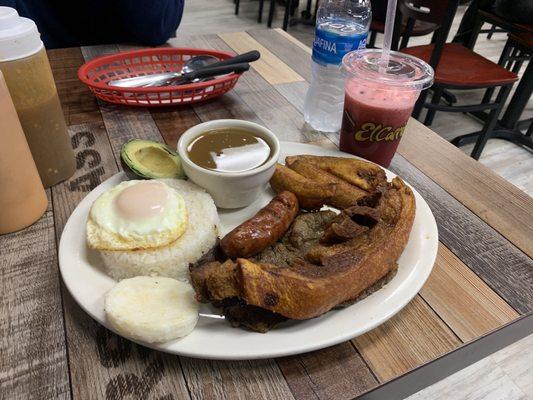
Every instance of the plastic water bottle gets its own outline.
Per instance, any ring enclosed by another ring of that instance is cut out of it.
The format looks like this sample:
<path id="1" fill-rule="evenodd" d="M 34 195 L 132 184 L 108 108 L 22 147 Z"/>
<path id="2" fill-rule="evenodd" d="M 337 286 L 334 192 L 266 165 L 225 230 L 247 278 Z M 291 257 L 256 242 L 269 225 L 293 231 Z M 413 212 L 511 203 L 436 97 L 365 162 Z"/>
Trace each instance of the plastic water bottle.
<path id="1" fill-rule="evenodd" d="M 366 43 L 371 17 L 371 9 L 370 0 L 323 0 L 317 12 L 316 28 L 312 56 L 312 70 L 313 80 L 307 93 L 304 106 L 304 119 L 315 130 L 326 132 L 334 132 L 339 131 L 341 125 L 344 95 L 344 79 L 340 67 L 343 56 L 350 51 L 366 47 Z"/>

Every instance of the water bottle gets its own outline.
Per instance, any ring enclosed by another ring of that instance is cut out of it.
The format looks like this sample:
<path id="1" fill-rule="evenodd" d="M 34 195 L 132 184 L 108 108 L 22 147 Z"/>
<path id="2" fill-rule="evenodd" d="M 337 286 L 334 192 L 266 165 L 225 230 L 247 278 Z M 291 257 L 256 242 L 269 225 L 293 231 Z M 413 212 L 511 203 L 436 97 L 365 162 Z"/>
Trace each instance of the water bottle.
<path id="1" fill-rule="evenodd" d="M 343 56 L 353 50 L 365 48 L 371 17 L 371 9 L 370 0 L 323 0 L 317 12 L 315 37 L 312 54 L 312 73 L 313 79 L 306 96 L 304 107 L 304 119 L 315 130 L 325 132 L 338 132 L 341 125 L 344 96 L 344 80 L 340 67 Z"/>

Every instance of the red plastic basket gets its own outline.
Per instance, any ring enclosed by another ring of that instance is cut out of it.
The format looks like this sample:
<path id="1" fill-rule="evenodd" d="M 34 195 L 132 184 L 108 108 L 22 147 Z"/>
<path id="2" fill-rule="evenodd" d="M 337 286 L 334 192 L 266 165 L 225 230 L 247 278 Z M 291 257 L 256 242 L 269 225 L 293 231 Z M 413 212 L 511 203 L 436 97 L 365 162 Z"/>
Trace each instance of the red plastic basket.
<path id="1" fill-rule="evenodd" d="M 153 48 L 119 53 L 94 59 L 81 66 L 78 71 L 78 78 L 89 87 L 96 97 L 108 102 L 135 106 L 150 107 L 197 103 L 222 95 L 233 88 L 241 74 L 234 73 L 216 78 L 208 81 L 176 86 L 153 87 L 143 88 L 120 88 L 109 86 L 107 82 L 117 79 L 158 73 L 166 71 L 179 72 L 187 60 L 196 55 L 211 55 L 223 60 L 236 55 L 229 52 L 190 48 Z"/>

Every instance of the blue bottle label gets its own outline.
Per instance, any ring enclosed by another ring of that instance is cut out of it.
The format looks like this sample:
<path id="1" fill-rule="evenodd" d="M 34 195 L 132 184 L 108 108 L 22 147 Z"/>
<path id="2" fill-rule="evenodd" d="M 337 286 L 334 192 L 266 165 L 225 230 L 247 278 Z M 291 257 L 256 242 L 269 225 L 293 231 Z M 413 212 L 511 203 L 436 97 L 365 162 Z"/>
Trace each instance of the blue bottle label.
<path id="1" fill-rule="evenodd" d="M 354 35 L 340 35 L 336 33 L 316 28 L 315 39 L 313 44 L 312 59 L 319 64 L 332 64 L 339 65 L 341 62 L 344 55 L 353 50 L 361 49 L 366 47 L 367 33 Z"/>

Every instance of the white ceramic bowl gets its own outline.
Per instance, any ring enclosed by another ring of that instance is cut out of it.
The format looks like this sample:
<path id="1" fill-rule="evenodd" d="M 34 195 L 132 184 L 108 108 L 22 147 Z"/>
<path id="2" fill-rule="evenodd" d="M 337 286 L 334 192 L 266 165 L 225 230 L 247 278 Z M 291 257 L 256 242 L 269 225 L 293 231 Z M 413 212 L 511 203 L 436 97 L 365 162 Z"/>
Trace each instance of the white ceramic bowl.
<path id="1" fill-rule="evenodd" d="M 199 124 L 189 129 L 180 137 L 177 147 L 184 171 L 190 180 L 207 190 L 214 200 L 217 207 L 231 209 L 244 207 L 252 203 L 258 196 L 263 186 L 269 181 L 273 174 L 280 154 L 280 145 L 278 140 L 272 132 L 263 126 L 249 121 L 229 119 L 220 119 Z M 206 169 L 197 165 L 190 160 L 187 153 L 187 147 L 198 136 L 207 131 L 222 128 L 233 128 L 250 131 L 267 142 L 271 148 L 272 154 L 266 163 L 252 170 L 241 172 L 222 172 Z"/>

